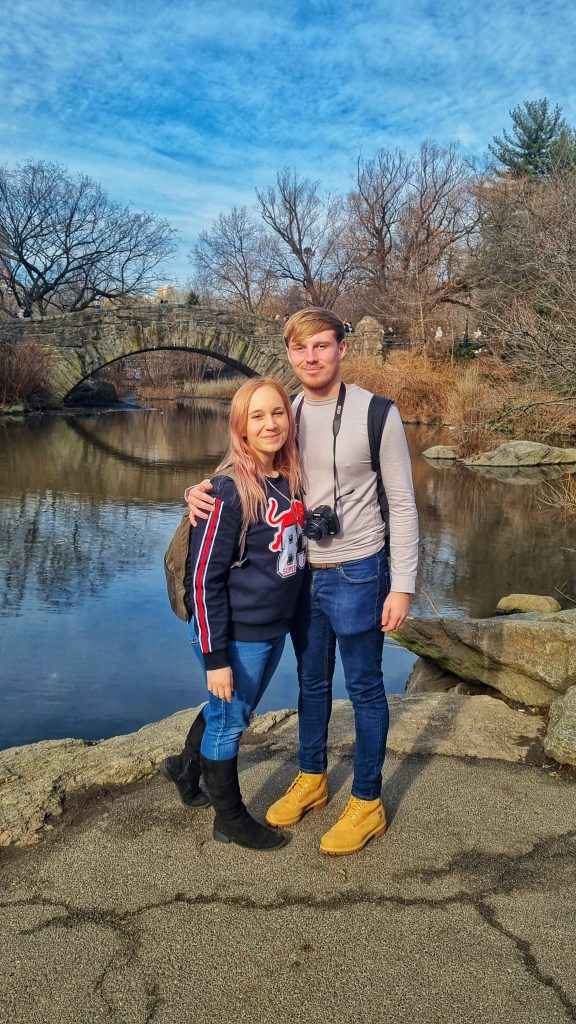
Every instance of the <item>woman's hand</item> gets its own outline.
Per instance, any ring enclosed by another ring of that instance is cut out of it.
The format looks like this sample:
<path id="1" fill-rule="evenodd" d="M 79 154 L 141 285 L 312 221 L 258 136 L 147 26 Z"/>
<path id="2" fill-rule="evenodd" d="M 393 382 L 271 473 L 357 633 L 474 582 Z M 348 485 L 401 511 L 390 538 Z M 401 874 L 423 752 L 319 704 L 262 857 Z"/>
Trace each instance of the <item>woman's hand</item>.
<path id="1" fill-rule="evenodd" d="M 233 691 L 233 679 L 231 667 L 226 668 L 207 670 L 207 686 L 210 693 L 231 704 Z"/>
<path id="2" fill-rule="evenodd" d="M 205 479 L 197 485 L 193 485 L 185 490 L 184 497 L 189 507 L 189 518 L 191 523 L 194 528 L 197 524 L 197 519 L 208 519 L 210 513 L 214 505 L 215 499 L 208 492 L 212 489 L 212 485 L 209 479 Z"/>

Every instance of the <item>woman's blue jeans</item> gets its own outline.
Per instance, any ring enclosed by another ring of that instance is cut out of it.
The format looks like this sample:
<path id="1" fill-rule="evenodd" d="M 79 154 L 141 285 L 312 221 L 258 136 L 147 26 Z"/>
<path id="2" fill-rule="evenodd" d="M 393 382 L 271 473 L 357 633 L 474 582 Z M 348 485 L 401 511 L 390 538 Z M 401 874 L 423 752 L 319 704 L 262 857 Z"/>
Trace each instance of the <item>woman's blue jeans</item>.
<path id="1" fill-rule="evenodd" d="M 334 670 L 336 640 L 340 651 L 348 694 L 353 706 L 356 731 L 356 743 L 352 794 L 360 799 L 373 800 L 380 796 L 389 717 L 381 664 L 384 638 L 381 628 L 382 605 L 390 589 L 388 561 L 386 553 L 382 551 L 369 557 L 344 563 L 336 568 L 314 570 L 309 569 L 293 624 L 292 635 L 297 660 L 300 689 L 299 702 L 300 769 L 307 773 L 321 773 L 327 769 L 327 734 L 332 705 L 332 683 Z"/>
<path id="2" fill-rule="evenodd" d="M 241 736 L 266 689 L 278 665 L 284 648 L 285 635 L 276 640 L 259 642 L 229 641 L 227 649 L 233 680 L 233 692 L 231 704 L 209 693 L 208 702 L 204 708 L 206 727 L 201 746 L 201 755 L 212 760 L 228 760 L 237 756 Z M 206 679 L 203 657 L 192 620 L 189 627 L 189 638 Z"/>

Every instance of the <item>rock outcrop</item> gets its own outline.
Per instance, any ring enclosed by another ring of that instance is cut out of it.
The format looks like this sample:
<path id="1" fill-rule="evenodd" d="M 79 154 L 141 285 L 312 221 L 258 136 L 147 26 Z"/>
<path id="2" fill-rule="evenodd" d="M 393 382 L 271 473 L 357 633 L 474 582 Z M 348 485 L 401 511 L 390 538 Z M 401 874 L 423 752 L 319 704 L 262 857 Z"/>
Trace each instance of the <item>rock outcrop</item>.
<path id="1" fill-rule="evenodd" d="M 354 334 L 348 335 L 346 339 L 351 351 L 360 355 L 377 356 L 381 357 L 383 352 L 383 331 L 379 322 L 374 318 L 366 315 L 357 325 Z"/>
<path id="2" fill-rule="evenodd" d="M 546 596 L 527 594 L 512 594 L 502 598 L 498 603 L 496 609 L 496 614 L 506 614 L 535 612 L 542 613 L 552 613 L 561 611 L 561 607 L 558 601 L 550 596 Z"/>
<path id="3" fill-rule="evenodd" d="M 179 750 L 196 709 L 190 709 L 145 727 L 134 733 L 92 743 L 72 739 L 42 742 L 0 751 L 0 846 L 25 845 L 35 842 L 52 829 L 65 810 L 79 798 L 129 784 L 154 775 L 163 757 Z M 543 719 L 510 709 L 504 702 L 487 697 L 467 697 L 454 694 L 390 697 L 391 725 L 388 740 L 389 749 L 404 754 L 438 754 L 450 756 L 496 759 L 521 763 L 539 763 L 542 759 Z M 290 750 L 295 760 L 298 743 L 298 724 L 296 711 L 283 710 L 256 717 L 244 737 L 245 744 Z M 349 752 L 354 748 L 355 733 L 353 709 L 348 701 L 335 701 L 329 736 L 331 753 Z"/>
<path id="4" fill-rule="evenodd" d="M 513 467 L 567 464 L 576 464 L 576 448 L 563 449 L 529 441 L 511 441 L 500 445 L 496 449 L 464 459 L 464 463 L 469 466 L 492 466 Z"/>
<path id="5" fill-rule="evenodd" d="M 544 748 L 547 755 L 560 763 L 576 766 L 576 686 L 571 686 L 564 695 L 553 702 L 550 708 L 548 729 L 544 741 Z"/>
<path id="6" fill-rule="evenodd" d="M 447 460 L 452 461 L 460 459 L 454 448 L 450 446 L 440 445 L 436 446 L 433 446 L 423 452 L 423 456 L 428 459 L 435 460 Z"/>
<path id="7" fill-rule="evenodd" d="M 433 660 L 443 669 L 465 680 L 484 683 L 512 699 L 528 705 L 546 707 L 576 682 L 576 608 L 544 615 L 533 613 L 480 619 L 439 617 L 409 618 L 392 636 L 414 653 Z"/>

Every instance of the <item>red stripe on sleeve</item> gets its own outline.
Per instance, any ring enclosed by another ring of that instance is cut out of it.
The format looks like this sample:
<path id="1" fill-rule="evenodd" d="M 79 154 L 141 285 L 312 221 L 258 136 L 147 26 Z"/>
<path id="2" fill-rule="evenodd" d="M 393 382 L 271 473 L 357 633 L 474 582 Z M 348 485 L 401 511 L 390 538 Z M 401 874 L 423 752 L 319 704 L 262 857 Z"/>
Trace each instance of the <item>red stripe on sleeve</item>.
<path id="1" fill-rule="evenodd" d="M 219 520 L 221 500 L 217 498 L 209 518 L 199 554 L 198 565 L 196 573 L 196 607 L 198 615 L 199 640 L 203 653 L 207 653 L 209 649 L 209 625 L 206 612 L 204 582 L 211 551 Z"/>

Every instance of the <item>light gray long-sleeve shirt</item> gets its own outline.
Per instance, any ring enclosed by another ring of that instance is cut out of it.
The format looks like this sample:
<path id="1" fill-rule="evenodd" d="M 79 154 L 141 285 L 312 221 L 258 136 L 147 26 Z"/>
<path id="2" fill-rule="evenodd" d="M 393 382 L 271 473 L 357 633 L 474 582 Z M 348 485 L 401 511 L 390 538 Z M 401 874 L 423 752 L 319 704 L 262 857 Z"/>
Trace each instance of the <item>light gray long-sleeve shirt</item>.
<path id="1" fill-rule="evenodd" d="M 372 471 L 367 425 L 368 407 L 372 394 L 356 385 L 347 385 L 341 424 L 336 443 L 337 494 L 342 496 L 336 506 L 342 529 L 337 536 L 308 542 L 309 562 L 346 562 L 369 556 L 383 548 L 385 529 L 378 502 L 376 476 Z M 413 488 L 410 458 L 403 425 L 397 407 L 391 406 L 382 435 L 380 451 L 381 472 L 390 510 L 391 587 L 396 592 L 414 593 L 418 556 L 418 520 Z M 295 407 L 303 400 L 299 431 L 299 449 L 305 477 L 305 502 L 307 509 L 334 504 L 332 423 L 337 399 L 314 400 L 298 398 Z"/>

